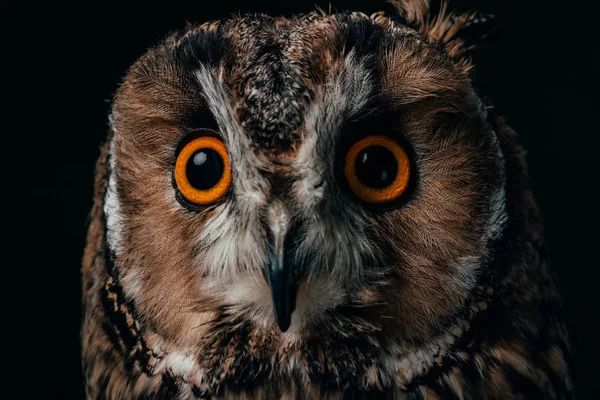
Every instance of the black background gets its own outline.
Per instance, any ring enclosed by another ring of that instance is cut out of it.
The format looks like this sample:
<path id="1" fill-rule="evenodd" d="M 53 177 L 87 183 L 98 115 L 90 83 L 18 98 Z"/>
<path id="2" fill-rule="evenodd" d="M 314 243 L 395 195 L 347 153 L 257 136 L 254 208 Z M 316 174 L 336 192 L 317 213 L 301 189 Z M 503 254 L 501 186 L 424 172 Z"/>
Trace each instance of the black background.
<path id="1" fill-rule="evenodd" d="M 31 381 L 37 394 L 49 398 L 79 398 L 83 396 L 80 361 L 79 330 L 81 317 L 80 302 L 80 264 L 84 245 L 87 215 L 91 206 L 94 163 L 106 131 L 109 102 L 128 66 L 149 47 L 188 21 L 198 22 L 248 11 L 263 11 L 275 14 L 287 14 L 309 11 L 317 4 L 327 11 L 330 2 L 289 1 L 272 4 L 265 2 L 220 1 L 179 3 L 173 1 L 137 7 L 101 3 L 83 6 L 32 6 L 30 10 L 8 11 L 4 18 L 21 24 L 6 41 L 17 46 L 18 62 L 10 65 L 26 72 L 26 85 L 22 86 L 9 75 L 3 78 L 9 87 L 16 83 L 18 108 L 25 113 L 17 122 L 28 128 L 16 135 L 18 142 L 17 152 L 27 148 L 27 154 L 17 153 L 27 189 L 31 195 L 27 209 L 26 230 L 29 246 L 26 255 L 40 300 L 33 306 L 32 294 L 28 291 L 21 301 L 32 312 L 26 337 L 36 356 L 33 360 L 16 360 L 33 365 L 41 378 Z M 496 30 L 473 55 L 476 65 L 476 85 L 493 100 L 497 109 L 519 133 L 527 150 L 534 191 L 545 221 L 548 245 L 565 303 L 575 362 L 574 376 L 579 398 L 597 398 L 599 391 L 600 317 L 597 285 L 600 265 L 597 259 L 598 219 L 597 200 L 599 163 L 597 154 L 600 148 L 594 81 L 598 81 L 598 35 L 593 19 L 596 12 L 580 1 L 575 10 L 562 3 L 560 8 L 547 1 L 461 1 L 449 1 L 452 9 L 489 12 L 496 16 Z M 390 7 L 379 1 L 333 1 L 332 10 L 354 9 L 369 13 Z M 31 61 L 23 62 L 21 56 L 31 57 Z M 30 41 L 20 42 L 23 37 L 32 37 Z"/>

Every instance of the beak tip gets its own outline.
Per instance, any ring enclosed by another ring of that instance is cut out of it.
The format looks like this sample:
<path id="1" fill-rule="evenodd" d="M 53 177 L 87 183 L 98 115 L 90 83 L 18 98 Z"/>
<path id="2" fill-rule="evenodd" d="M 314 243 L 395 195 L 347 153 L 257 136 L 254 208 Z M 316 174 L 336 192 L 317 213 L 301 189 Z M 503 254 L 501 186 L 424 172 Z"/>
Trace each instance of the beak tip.
<path id="1" fill-rule="evenodd" d="M 282 317 L 276 316 L 277 325 L 282 333 L 286 332 L 289 328 L 291 324 L 291 316 L 284 316 Z"/>
<path id="2" fill-rule="evenodd" d="M 296 301 L 296 297 L 298 289 L 298 283 L 295 278 L 293 273 L 286 264 L 284 268 L 282 264 L 274 263 L 269 272 L 269 277 L 268 281 L 271 288 L 272 299 L 273 303 L 273 311 L 276 323 L 282 333 L 288 330 L 292 321 L 292 315 L 295 309 Z"/>

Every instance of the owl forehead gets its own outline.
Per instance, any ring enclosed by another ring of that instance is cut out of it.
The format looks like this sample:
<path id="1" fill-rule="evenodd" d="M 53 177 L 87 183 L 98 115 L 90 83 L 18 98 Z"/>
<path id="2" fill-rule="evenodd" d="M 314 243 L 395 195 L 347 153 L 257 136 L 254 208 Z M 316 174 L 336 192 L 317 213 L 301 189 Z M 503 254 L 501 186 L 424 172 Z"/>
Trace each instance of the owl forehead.
<path id="1" fill-rule="evenodd" d="M 435 97 L 439 105 L 450 104 L 464 111 L 473 105 L 462 104 L 471 90 L 470 79 L 459 71 L 445 55 L 427 42 L 420 33 L 378 14 L 370 16 L 357 12 L 328 15 L 312 13 L 289 18 L 252 15 L 233 19 L 210 22 L 173 35 L 141 57 L 131 68 L 114 100 L 111 126 L 123 136 L 133 151 L 160 152 L 159 156 L 170 162 L 169 150 L 187 132 L 200 128 L 234 131 L 231 137 L 225 138 L 229 146 L 241 140 L 255 151 L 284 160 L 292 160 L 306 141 L 306 133 L 317 129 L 319 137 L 335 135 L 344 124 L 361 113 L 373 115 L 372 111 L 379 108 L 401 108 L 410 103 Z"/>
<path id="2" fill-rule="evenodd" d="M 179 45 L 184 49 L 190 46 L 198 46 L 197 36 L 208 38 L 202 45 L 220 49 L 210 61 L 214 69 L 221 69 L 230 94 L 235 118 L 253 145 L 261 149 L 283 153 L 296 150 L 302 139 L 308 110 L 318 96 L 323 85 L 334 76 L 338 76 L 346 72 L 347 65 L 346 58 L 350 55 L 360 62 L 365 80 L 377 76 L 377 55 L 385 30 L 364 14 L 356 13 L 325 15 L 312 13 L 290 19 L 258 15 L 203 25 L 192 32 Z M 198 49 L 189 49 L 182 54 L 198 55 Z"/>

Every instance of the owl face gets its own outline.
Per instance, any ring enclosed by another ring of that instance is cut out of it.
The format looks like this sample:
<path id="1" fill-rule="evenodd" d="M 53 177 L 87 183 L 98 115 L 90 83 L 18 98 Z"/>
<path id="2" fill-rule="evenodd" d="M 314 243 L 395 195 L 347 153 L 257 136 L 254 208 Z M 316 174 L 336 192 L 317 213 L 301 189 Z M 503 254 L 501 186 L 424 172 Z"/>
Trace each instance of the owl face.
<path id="1" fill-rule="evenodd" d="M 295 341 L 329 326 L 344 324 L 342 314 L 377 305 L 376 319 L 401 341 L 417 342 L 464 303 L 489 256 L 489 245 L 501 232 L 504 221 L 504 171 L 496 136 L 487 120 L 486 108 L 472 89 L 466 61 L 461 58 L 459 41 L 435 41 L 435 23 L 422 33 L 377 14 L 370 17 L 360 13 L 329 15 L 313 13 L 288 20 L 258 15 L 204 24 L 173 36 L 144 55 L 129 71 L 115 98 L 111 117 L 110 168 L 104 208 L 107 241 L 125 297 L 134 302 L 139 318 L 165 341 L 193 348 L 208 323 L 218 317 L 249 323 L 255 328 Z"/>

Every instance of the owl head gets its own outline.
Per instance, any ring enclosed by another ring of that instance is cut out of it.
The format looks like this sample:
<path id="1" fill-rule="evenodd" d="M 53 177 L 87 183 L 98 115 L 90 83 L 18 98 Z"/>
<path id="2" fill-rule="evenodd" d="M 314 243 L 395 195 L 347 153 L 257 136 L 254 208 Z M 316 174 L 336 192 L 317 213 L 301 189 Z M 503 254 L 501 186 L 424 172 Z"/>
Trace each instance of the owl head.
<path id="1" fill-rule="evenodd" d="M 506 220 L 502 154 L 485 105 L 473 87 L 460 29 L 475 23 L 472 17 L 441 12 L 430 17 L 427 1 L 397 1 L 398 15 L 315 12 L 286 19 L 256 14 L 190 27 L 173 35 L 143 55 L 130 69 L 115 96 L 110 117 L 111 135 L 107 144 L 107 186 L 103 204 L 109 258 L 126 299 L 134 304 L 137 318 L 164 341 L 192 348 L 208 327 L 242 324 L 292 341 L 332 328 L 342 331 L 349 325 L 389 330 L 399 341 L 417 341 L 458 310 L 474 289 Z"/>

